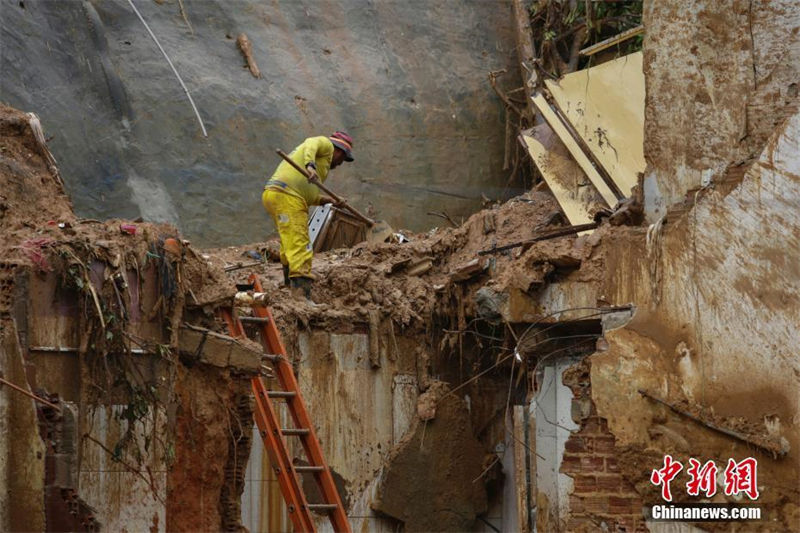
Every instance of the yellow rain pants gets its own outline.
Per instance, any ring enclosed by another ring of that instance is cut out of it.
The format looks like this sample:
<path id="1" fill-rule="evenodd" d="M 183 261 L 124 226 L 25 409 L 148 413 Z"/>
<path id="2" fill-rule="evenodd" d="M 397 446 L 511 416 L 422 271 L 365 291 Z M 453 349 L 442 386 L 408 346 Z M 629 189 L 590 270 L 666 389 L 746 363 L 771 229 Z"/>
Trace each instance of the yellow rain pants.
<path id="1" fill-rule="evenodd" d="M 304 277 L 313 278 L 311 271 L 313 253 L 308 232 L 308 203 L 299 195 L 270 188 L 266 188 L 262 195 L 262 203 L 274 222 L 280 237 L 280 257 L 282 265 L 289 265 L 290 277 Z"/>

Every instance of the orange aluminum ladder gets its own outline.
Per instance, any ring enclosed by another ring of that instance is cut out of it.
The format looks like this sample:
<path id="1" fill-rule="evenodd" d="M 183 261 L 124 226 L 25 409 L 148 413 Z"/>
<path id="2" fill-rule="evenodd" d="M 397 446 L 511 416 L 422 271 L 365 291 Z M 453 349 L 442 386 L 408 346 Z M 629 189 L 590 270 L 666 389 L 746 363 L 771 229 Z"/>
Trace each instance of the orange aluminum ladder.
<path id="1" fill-rule="evenodd" d="M 254 417 L 273 468 L 276 473 L 281 491 L 288 507 L 288 512 L 296 532 L 313 532 L 317 531 L 310 511 L 327 512 L 335 532 L 352 532 L 340 497 L 329 468 L 326 463 L 318 440 L 299 388 L 298 383 L 270 310 L 264 306 L 253 306 L 253 317 L 240 317 L 233 311 L 226 309 L 221 312 L 233 337 L 246 337 L 242 321 L 255 322 L 259 326 L 262 344 L 268 353 L 278 382 L 282 390 L 268 390 L 261 377 L 252 378 L 252 388 L 255 399 Z M 299 479 L 299 474 L 312 474 L 317 482 L 324 502 L 309 504 Z M 294 465 L 286 443 L 286 437 L 298 437 L 308 459 L 308 466 Z M 285 400 L 294 428 L 282 428 L 276 407 L 272 403 L 273 399 Z M 262 292 L 262 287 L 256 275 L 251 275 L 249 281 L 257 292 Z"/>

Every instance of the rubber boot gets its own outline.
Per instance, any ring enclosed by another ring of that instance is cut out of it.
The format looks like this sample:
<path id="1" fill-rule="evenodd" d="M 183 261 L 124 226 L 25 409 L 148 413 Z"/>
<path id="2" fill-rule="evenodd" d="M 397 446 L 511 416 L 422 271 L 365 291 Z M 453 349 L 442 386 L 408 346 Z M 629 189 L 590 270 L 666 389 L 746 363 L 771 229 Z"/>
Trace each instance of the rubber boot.
<path id="1" fill-rule="evenodd" d="M 292 292 L 299 295 L 300 291 L 306 299 L 311 300 L 312 278 L 304 277 L 292 277 L 290 281 L 291 281 Z"/>
<path id="2" fill-rule="evenodd" d="M 288 265 L 282 265 L 284 284 L 284 286 L 290 286 L 289 268 Z"/>

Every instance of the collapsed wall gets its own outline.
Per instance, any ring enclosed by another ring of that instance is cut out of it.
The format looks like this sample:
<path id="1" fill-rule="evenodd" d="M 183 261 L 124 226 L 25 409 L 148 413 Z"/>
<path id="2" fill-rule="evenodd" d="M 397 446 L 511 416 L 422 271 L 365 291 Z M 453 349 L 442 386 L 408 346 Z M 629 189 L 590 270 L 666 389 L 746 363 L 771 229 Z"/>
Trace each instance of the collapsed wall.
<path id="1" fill-rule="evenodd" d="M 229 341 L 207 342 L 202 348 L 190 349 L 185 323 L 214 325 L 214 306 L 234 290 L 219 283 L 223 273 L 215 273 L 170 226 L 146 223 L 79 219 L 73 213 L 35 117 L 0 106 L 0 239 L 2 248 L 0 314 L 2 329 L 0 408 L 4 428 L 2 475 L 6 481 L 0 511 L 3 529 L 8 530 L 210 530 L 239 527 L 241 486 L 251 435 L 236 429 L 251 422 L 249 377 L 260 372 L 260 351 Z"/>
<path id="2" fill-rule="evenodd" d="M 4 327 L 3 347 L 10 379 L 30 385 L 76 415 L 72 424 L 66 411 L 55 424 L 51 412 L 38 412 L 52 448 L 37 458 L 38 435 L 25 433 L 29 448 L 10 442 L 12 462 L 36 472 L 22 489 L 34 494 L 54 487 L 61 501 L 77 505 L 84 528 L 113 524 L 116 509 L 134 509 L 147 518 L 147 527 L 205 529 L 243 524 L 253 530 L 289 526 L 259 439 L 253 440 L 242 377 L 258 372 L 257 354 L 245 368 L 232 369 L 188 334 L 181 339 L 180 321 L 219 331 L 213 312 L 251 272 L 261 276 L 295 366 L 325 453 L 356 530 L 426 530 L 487 527 L 504 530 L 641 531 L 652 528 L 644 508 L 662 500 L 650 476 L 668 453 L 685 464 L 690 456 L 724 465 L 728 459 L 757 458 L 764 521 L 746 524 L 754 529 L 790 529 L 798 518 L 797 358 L 790 350 L 797 345 L 797 245 L 785 236 L 798 234 L 798 120 L 791 85 L 775 87 L 797 75 L 777 58 L 784 48 L 794 55 L 798 37 L 788 29 L 793 11 L 758 4 L 750 15 L 789 34 L 784 40 L 750 42 L 754 73 L 771 72 L 748 97 L 751 105 L 742 138 L 725 121 L 740 103 L 716 93 L 741 90 L 741 65 L 707 59 L 731 47 L 738 58 L 745 43 L 703 33 L 704 43 L 692 54 L 711 54 L 689 74 L 715 77 L 708 99 L 678 93 L 668 84 L 671 48 L 685 49 L 690 32 L 669 30 L 682 19 L 651 5 L 644 21 L 654 29 L 645 46 L 648 99 L 645 154 L 649 164 L 643 184 L 645 205 L 663 207 L 651 227 L 602 224 L 594 232 L 501 251 L 496 249 L 566 223 L 548 192 L 532 192 L 476 214 L 459 227 L 407 235 L 411 242 L 362 245 L 315 256 L 315 304 L 295 299 L 281 285 L 280 266 L 272 263 L 220 272 L 263 246 L 195 252 L 177 239 L 186 286 L 157 305 L 173 279 L 167 269 L 166 227 L 139 223 L 140 235 L 120 237 L 118 226 L 72 219 L 55 189 L 44 192 L 59 201 L 37 203 L 40 192 L 22 190 L 39 208 L 9 228 L 8 272 L 3 279 L 6 324 L 32 315 L 30 330 L 68 336 L 70 342 L 37 340 Z M 118 304 L 112 282 L 69 261 L 51 265 L 74 280 L 68 285 L 41 271 L 63 247 L 91 266 L 98 259 L 113 270 L 117 254 L 150 257 L 154 265 L 142 279 L 141 305 Z M 101 309 L 159 311 L 129 324 L 147 330 L 136 369 L 115 368 L 113 341 L 103 338 L 90 285 L 97 291 Z M 150 408 L 134 386 L 103 399 L 96 391 L 114 377 L 142 373 L 167 379 Z M 146 441 L 144 433 L 132 433 L 124 443 L 127 416 L 156 428 L 167 444 L 153 455 L 175 458 L 168 470 L 157 457 L 137 456 L 130 443 Z M 112 501 L 101 498 L 108 471 L 134 488 L 166 499 Z M 35 156 L 2 159 L 7 167 L 52 183 L 44 162 Z M 0 392 L 9 421 L 34 419 L 34 409 L 4 387 Z M 37 366 L 32 354 L 60 371 L 26 377 L 23 364 Z M 45 503 L 26 515 L 37 521 L 56 514 L 56 503 Z M 76 327 L 44 313 L 53 301 L 61 316 L 78 317 Z M 48 463 L 61 474 L 77 468 L 80 487 L 68 477 L 47 477 Z M 734 16 L 708 4 L 700 21 Z M 685 106 L 694 99 L 714 113 L 688 113 Z M 32 348 L 77 347 L 63 356 Z M 705 501 L 677 490 L 676 502 Z M 725 123 L 720 136 L 705 142 L 717 122 Z M 681 105 L 667 106 L 661 99 L 677 93 Z M 711 502 L 742 502 L 719 492 Z M 30 241 L 32 231 L 56 242 Z M 38 174 L 21 166 L 27 160 L 39 166 Z M 13 134 L 37 149 L 28 135 Z M 103 427 L 105 441 L 92 432 Z"/>

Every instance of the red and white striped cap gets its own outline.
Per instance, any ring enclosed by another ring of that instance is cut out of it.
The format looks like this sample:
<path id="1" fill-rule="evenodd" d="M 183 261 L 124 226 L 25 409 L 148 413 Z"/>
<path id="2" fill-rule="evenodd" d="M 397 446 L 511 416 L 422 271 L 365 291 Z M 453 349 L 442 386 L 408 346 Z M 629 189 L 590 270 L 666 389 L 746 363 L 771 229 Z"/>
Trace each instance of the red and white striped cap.
<path id="1" fill-rule="evenodd" d="M 329 138 L 334 145 L 345 152 L 345 160 L 350 162 L 355 160 L 352 155 L 353 140 L 346 132 L 340 131 L 335 131 Z"/>

